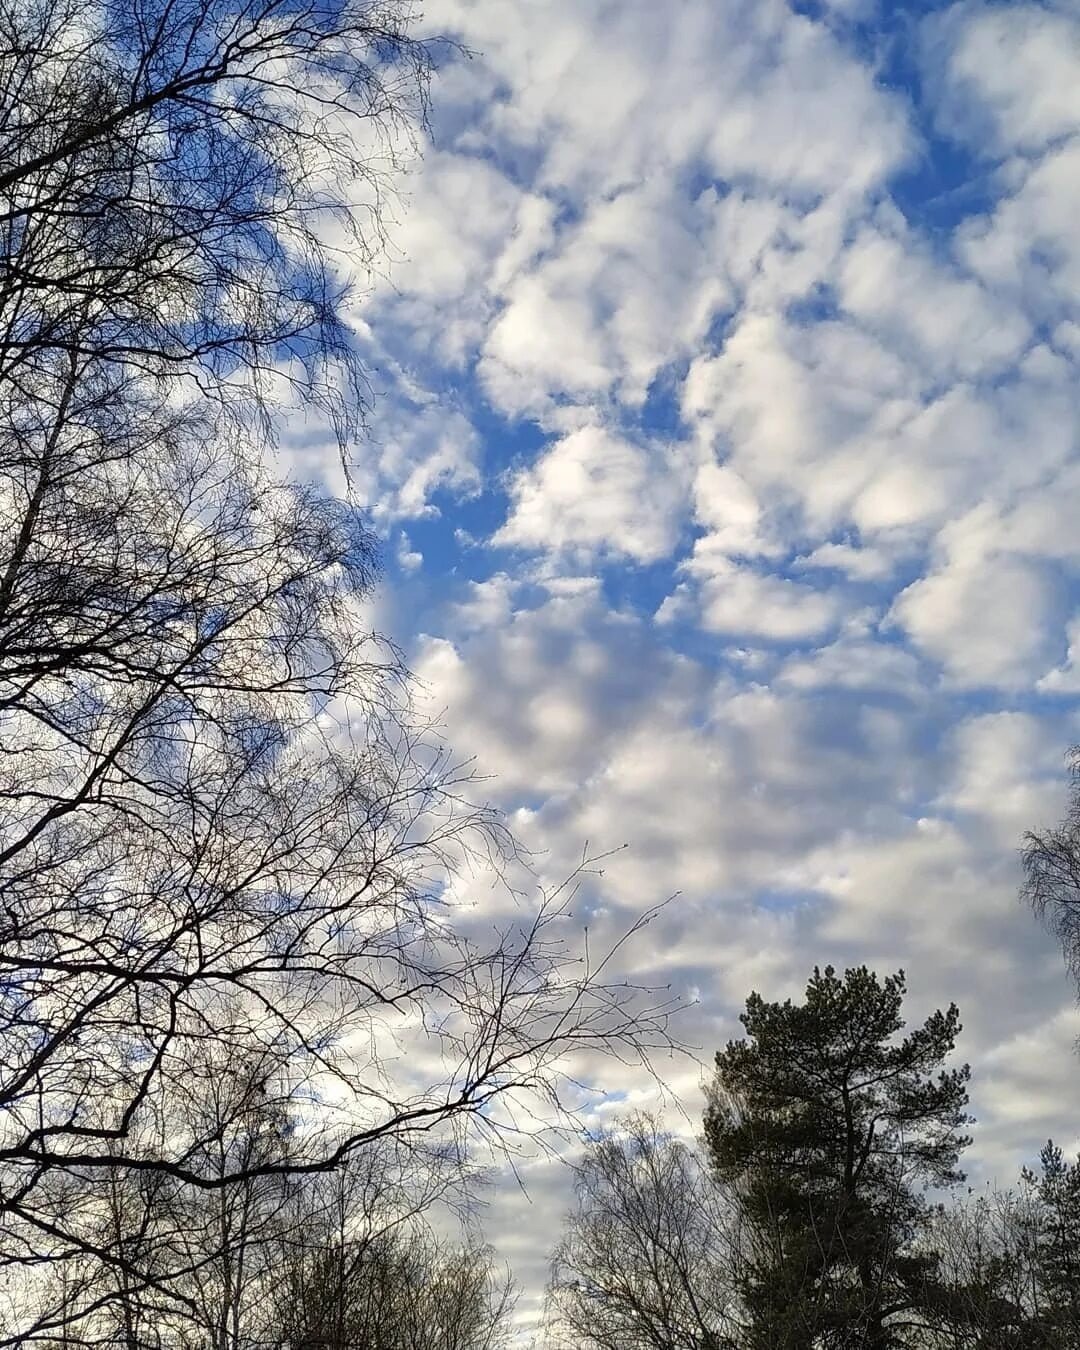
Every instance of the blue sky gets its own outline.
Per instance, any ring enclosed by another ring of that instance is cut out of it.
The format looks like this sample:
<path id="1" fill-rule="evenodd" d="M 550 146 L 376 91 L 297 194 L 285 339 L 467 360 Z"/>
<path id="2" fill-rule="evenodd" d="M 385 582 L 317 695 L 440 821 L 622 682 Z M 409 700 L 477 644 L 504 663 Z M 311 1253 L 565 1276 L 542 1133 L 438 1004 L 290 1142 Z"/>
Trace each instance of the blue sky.
<path id="1" fill-rule="evenodd" d="M 975 1171 L 1008 1179 L 1050 1133 L 1075 1145 L 1080 1121 L 1080 1070 L 1070 1048 L 1080 1027 L 1058 951 L 1016 901 L 1018 839 L 1063 809 L 1065 749 L 1079 738 L 1080 648 L 1078 400 L 1080 353 L 1080 21 L 1074 4 L 595 0 L 430 0 L 425 26 L 460 39 L 475 54 L 448 60 L 434 86 L 431 136 L 405 176 L 387 273 L 359 296 L 352 317 L 378 389 L 370 442 L 358 451 L 354 479 L 387 543 L 379 619 L 404 645 L 451 743 L 489 776 L 483 786 L 534 852 L 539 883 L 562 877 L 582 851 L 627 845 L 585 889 L 592 925 L 611 933 L 668 893 L 680 894 L 625 958 L 634 976 L 668 983 L 691 1003 L 684 1030 L 705 1058 L 731 1034 L 745 993 L 795 994 L 815 961 L 907 968 L 913 1016 L 955 998 L 965 1019 L 962 1053 L 974 1062 Z M 490 1234 L 535 1294 L 566 1197 L 565 1178 L 548 1160 L 527 1166 L 533 1217 L 524 1229 L 513 1185 L 491 1204 Z M 296 424 L 285 443 L 303 469 L 337 485 L 334 448 L 318 428 Z M 583 1072 L 625 1106 L 656 1100 L 648 1077 L 597 1060 Z M 692 1122 L 700 1110 L 700 1067 L 688 1059 L 668 1071 Z M 476 922 L 498 921 L 497 892 L 470 880 Z"/>

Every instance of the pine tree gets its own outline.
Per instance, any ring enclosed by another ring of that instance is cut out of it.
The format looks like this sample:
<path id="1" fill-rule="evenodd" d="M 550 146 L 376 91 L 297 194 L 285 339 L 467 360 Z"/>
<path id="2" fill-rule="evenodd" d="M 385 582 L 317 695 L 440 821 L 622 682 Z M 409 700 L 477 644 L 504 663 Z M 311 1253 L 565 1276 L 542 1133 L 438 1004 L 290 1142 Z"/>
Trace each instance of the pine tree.
<path id="1" fill-rule="evenodd" d="M 1073 1164 L 1066 1163 L 1062 1150 L 1050 1140 L 1040 1153 L 1040 1172 L 1025 1168 L 1021 1183 L 1030 1190 L 1036 1213 L 1035 1271 L 1039 1306 L 1038 1323 L 1045 1329 L 1045 1343 L 1059 1350 L 1080 1350 L 1080 1158 Z"/>
<path id="2" fill-rule="evenodd" d="M 915 1240 L 930 1214 L 925 1188 L 949 1186 L 962 1178 L 956 1166 L 965 1138 L 968 1067 L 943 1069 L 960 1029 L 957 1007 L 935 1012 L 922 1026 L 901 1037 L 904 972 L 881 980 L 864 967 L 846 971 L 842 979 L 829 967 L 814 970 L 803 1003 L 769 1003 L 754 992 L 741 1019 L 747 1034 L 719 1053 L 705 1121 L 706 1143 L 719 1179 L 736 1187 L 757 1240 L 748 1259 L 744 1292 L 752 1322 L 753 1350 L 815 1350 L 819 1347 L 877 1350 L 913 1344 L 932 1297 L 932 1258 L 915 1251 Z"/>

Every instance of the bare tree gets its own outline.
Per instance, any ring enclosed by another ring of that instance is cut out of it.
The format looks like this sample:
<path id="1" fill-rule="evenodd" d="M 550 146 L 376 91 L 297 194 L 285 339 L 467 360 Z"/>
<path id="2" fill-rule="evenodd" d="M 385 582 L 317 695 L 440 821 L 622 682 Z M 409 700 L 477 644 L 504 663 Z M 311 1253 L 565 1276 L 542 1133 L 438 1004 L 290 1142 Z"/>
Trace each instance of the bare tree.
<path id="1" fill-rule="evenodd" d="M 736 1214 L 703 1169 L 694 1151 L 664 1132 L 655 1118 L 636 1114 L 617 1131 L 592 1141 L 578 1172 L 578 1200 L 553 1257 L 549 1307 L 552 1335 L 581 1350 L 726 1350 L 739 1344 L 740 1312 L 737 1292 L 740 1239 Z"/>
<path id="2" fill-rule="evenodd" d="M 342 1342 L 358 1331 L 361 1305 L 372 1327 L 396 1309 L 398 1340 L 415 1321 L 431 1326 L 462 1319 L 468 1298 L 488 1311 L 495 1306 L 491 1260 L 471 1241 L 463 1248 L 425 1238 L 424 1218 L 438 1201 L 448 1227 L 471 1198 L 469 1163 L 451 1150 L 396 1148 L 393 1140 L 358 1151 L 331 1172 L 256 1174 L 256 1163 L 288 1161 L 296 1125 L 272 1083 L 277 1062 L 225 1063 L 214 1047 L 193 1068 L 188 1094 L 173 1109 L 199 1117 L 210 1173 L 235 1179 L 214 1188 L 192 1188 L 161 1172 L 88 1172 L 68 1194 L 83 1218 L 81 1259 L 67 1262 L 40 1299 L 68 1334 L 78 1324 L 79 1339 L 139 1350 L 158 1345 L 174 1350 L 241 1350 L 303 1339 L 302 1328 Z M 420 1288 L 399 1288 L 413 1263 L 422 1266 Z M 474 1267 L 464 1264 L 464 1251 L 478 1256 Z"/>
<path id="3" fill-rule="evenodd" d="M 1080 991 L 1080 747 L 1074 747 L 1069 753 L 1070 793 L 1066 815 L 1059 825 L 1040 832 L 1030 831 L 1024 837 L 1022 860 L 1025 878 L 1021 896 L 1060 940 L 1067 965 Z"/>
<path id="4" fill-rule="evenodd" d="M 507 1343 L 514 1292 L 509 1277 L 498 1272 L 489 1250 L 471 1242 L 459 1247 L 420 1228 L 396 1228 L 384 1233 L 375 1241 L 312 1252 L 284 1272 L 287 1297 L 280 1305 L 279 1338 L 296 1350 L 417 1350 L 493 1350 Z"/>
<path id="5" fill-rule="evenodd" d="M 59 357 L 83 371 L 87 360 L 193 382 L 204 392 L 218 387 L 238 365 L 265 370 L 291 359 L 307 374 L 306 393 L 332 403 L 350 424 L 357 385 L 336 391 L 318 375 L 328 356 L 359 370 L 339 313 L 344 283 L 328 241 L 336 237 L 353 270 L 371 265 L 382 247 L 395 156 L 423 111 L 432 50 L 411 34 L 414 7 L 406 0 L 243 0 L 232 6 L 217 0 L 133 0 L 127 5 L 7 0 L 0 8 L 0 227 L 6 264 L 0 286 L 0 377 L 21 379 Z"/>
<path id="6" fill-rule="evenodd" d="M 227 1192 L 257 1179 L 324 1170 L 381 1141 L 415 1142 L 470 1119 L 489 1129 L 492 1099 L 516 1092 L 557 1102 L 557 1065 L 574 1049 L 608 1045 L 636 1055 L 664 1039 L 663 1007 L 636 1004 L 603 963 L 579 964 L 564 890 L 481 941 L 462 930 L 440 884 L 446 869 L 509 846 L 496 818 L 464 802 L 467 776 L 414 716 L 399 655 L 364 624 L 364 605 L 377 571 L 377 550 L 356 508 L 277 480 L 269 460 L 275 379 L 288 381 L 335 423 L 344 450 L 363 416 L 363 371 L 343 322 L 336 236 L 362 261 L 379 249 L 393 136 L 422 115 L 431 52 L 411 36 L 408 0 L 136 0 L 130 4 L 0 0 L 0 1089 L 0 1274 L 13 1276 L 0 1345 L 96 1335 L 102 1299 L 169 1301 L 190 1275 L 190 1262 L 149 1224 L 140 1242 L 109 1238 L 110 1207 L 157 1203 L 165 1187 L 178 1214 L 193 1190 Z M 186 1107 L 200 1064 L 267 1062 L 266 1081 L 296 1127 L 285 1154 L 222 1149 L 221 1119 Z M 51 1289 L 59 1261 L 72 1275 L 43 1303 L 41 1271 Z"/>
<path id="7" fill-rule="evenodd" d="M 1076 1260 L 1080 1241 L 1080 1162 L 1069 1164 L 1051 1141 L 1041 1152 L 1039 1170 L 1024 1168 L 1018 1187 L 1002 1191 L 991 1189 L 949 1209 L 942 1208 L 927 1239 L 936 1269 L 937 1313 L 933 1346 L 948 1350 L 1075 1350 L 1080 1344 L 1080 1272 Z"/>
<path id="8" fill-rule="evenodd" d="M 372 1156 L 330 1176 L 307 1180 L 298 1192 L 297 1220 L 284 1230 L 280 1261 L 275 1268 L 269 1339 L 303 1350 L 459 1350 L 495 1350 L 506 1343 L 515 1296 L 510 1275 L 499 1273 L 489 1250 L 467 1234 L 464 1241 L 438 1235 L 425 1219 L 434 1196 L 444 1189 L 445 1178 L 434 1170 L 419 1189 L 414 1174 L 405 1175 L 392 1155 Z"/>
<path id="9" fill-rule="evenodd" d="M 1047 1345 L 1038 1329 L 1040 1313 L 1036 1264 L 1038 1220 L 1027 1195 L 1013 1191 L 988 1190 L 938 1211 L 925 1240 L 928 1252 L 932 1253 L 937 1277 L 936 1317 L 931 1317 L 933 1332 L 927 1343 L 943 1350 L 1016 1350 Z"/>
<path id="10" fill-rule="evenodd" d="M 414 1151 L 388 1147 L 364 1149 L 331 1173 L 248 1176 L 213 1190 L 192 1190 L 159 1173 L 91 1175 L 79 1195 L 85 1224 L 81 1257 L 63 1262 L 42 1297 L 42 1308 L 63 1309 L 60 1342 L 106 1345 L 132 1350 L 253 1350 L 257 1347 L 307 1346 L 311 1350 L 492 1350 L 504 1342 L 514 1295 L 509 1273 L 501 1277 L 487 1251 L 466 1228 L 464 1241 L 455 1240 L 456 1200 L 465 1199 L 462 1161 L 454 1156 L 419 1158 Z M 251 1074 L 222 1073 L 214 1087 L 202 1083 L 202 1111 L 214 1114 L 219 1127 L 218 1169 L 255 1157 L 283 1157 L 290 1133 L 274 1103 L 251 1093 Z M 437 1236 L 426 1220 L 435 1201 L 448 1201 L 440 1206 L 444 1236 Z"/>
<path id="11" fill-rule="evenodd" d="M 39 1282 L 36 1316 L 23 1325 L 41 1330 L 58 1325 L 66 1339 L 106 1340 L 131 1350 L 158 1344 L 197 1347 L 201 1350 L 233 1350 L 253 1340 L 252 1307 L 265 1298 L 272 1253 L 292 1215 L 293 1186 L 286 1175 L 250 1175 L 257 1163 L 288 1161 L 292 1122 L 274 1084 L 280 1067 L 274 1056 L 224 1058 L 216 1042 L 210 1042 L 203 1054 L 192 1053 L 182 1099 L 178 1091 L 167 1101 L 171 1116 L 141 1125 L 161 1138 L 182 1128 L 199 1137 L 207 1176 L 239 1174 L 237 1180 L 212 1188 L 193 1188 L 163 1171 L 93 1168 L 54 1174 L 63 1177 L 63 1204 L 53 1203 L 72 1244 L 57 1275 Z"/>
<path id="12" fill-rule="evenodd" d="M 193 1188 L 175 1184 L 154 1215 L 155 1236 L 168 1251 L 170 1314 L 157 1316 L 157 1325 L 175 1328 L 177 1342 L 196 1350 L 241 1350 L 263 1334 L 267 1319 L 259 1310 L 268 1302 L 276 1251 L 283 1235 L 293 1226 L 297 1183 L 286 1174 L 257 1174 L 259 1164 L 289 1162 L 296 1125 L 292 1105 L 281 1090 L 279 1060 L 271 1051 L 246 1060 L 235 1054 L 225 1061 L 215 1043 L 207 1053 L 193 1059 L 185 1098 L 171 1102 L 173 1112 L 197 1119 L 208 1174 L 221 1177 L 236 1175 L 234 1182 L 214 1188 Z"/>

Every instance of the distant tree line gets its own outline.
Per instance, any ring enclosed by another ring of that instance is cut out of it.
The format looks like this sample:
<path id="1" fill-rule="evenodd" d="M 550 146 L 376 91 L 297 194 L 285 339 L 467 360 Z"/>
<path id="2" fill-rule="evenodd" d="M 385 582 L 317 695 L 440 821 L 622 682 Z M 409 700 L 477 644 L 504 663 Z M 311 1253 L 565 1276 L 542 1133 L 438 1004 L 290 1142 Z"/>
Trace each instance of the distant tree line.
<path id="1" fill-rule="evenodd" d="M 495 1350 L 508 1342 L 516 1296 L 510 1272 L 497 1264 L 470 1214 L 478 1175 L 452 1134 L 422 1149 L 405 1134 L 390 1135 L 345 1153 L 332 1168 L 311 1168 L 307 1118 L 281 1077 L 288 1066 L 274 1056 L 230 1050 L 213 1040 L 188 1052 L 183 1110 L 188 1147 L 185 1167 L 200 1177 L 198 1185 L 166 1166 L 131 1169 L 118 1162 L 87 1175 L 56 1168 L 42 1182 L 41 1209 L 48 1205 L 71 1240 L 67 1248 L 24 1249 L 29 1269 L 6 1278 L 7 1311 L 17 1310 L 29 1342 L 56 1350 L 82 1345 L 119 1350 Z"/>
<path id="2" fill-rule="evenodd" d="M 815 969 L 803 1002 L 770 1003 L 751 994 L 742 1018 L 746 1034 L 718 1053 L 699 1148 L 670 1136 L 653 1117 L 639 1115 L 590 1143 L 578 1173 L 577 1203 L 554 1255 L 549 1298 L 552 1343 L 578 1350 L 1080 1350 L 1080 1161 L 1069 1161 L 1052 1141 L 1012 1189 L 971 1192 L 954 1200 L 965 1136 L 968 1066 L 948 1067 L 960 1021 L 954 1005 L 906 1033 L 901 1013 L 905 977 Z"/>
<path id="3" fill-rule="evenodd" d="M 54 1350 L 77 1343 L 131 1350 L 496 1350 L 507 1343 L 515 1296 L 509 1272 L 499 1268 L 472 1226 L 457 1217 L 463 1191 L 463 1160 L 447 1153 L 440 1171 L 430 1160 L 422 1171 L 413 1150 L 381 1144 L 351 1155 L 330 1173 L 255 1172 L 255 1161 L 289 1161 L 293 1128 L 286 1111 L 236 1066 L 217 1064 L 220 1074 L 203 1079 L 198 1105 L 204 1125 L 216 1127 L 206 1161 L 210 1174 L 243 1176 L 222 1186 L 194 1189 L 163 1173 L 115 1171 L 91 1193 L 71 1192 L 79 1213 L 80 1249 L 53 1263 L 35 1282 L 39 1306 L 58 1328 L 51 1337 L 39 1326 L 36 1340 Z"/>
<path id="4" fill-rule="evenodd" d="M 590 1140 L 577 1170 L 577 1199 L 552 1258 L 543 1341 L 554 1350 L 1080 1350 L 1080 1166 L 1051 1141 L 1009 1189 L 962 1188 L 970 1068 L 950 1063 L 961 1022 L 955 1005 L 908 1029 L 903 1021 L 904 976 L 815 968 L 802 1001 L 771 1002 L 751 993 L 742 1020 L 745 1034 L 719 1051 L 697 1145 L 668 1134 L 657 1118 L 640 1113 Z M 220 1184 L 194 1188 L 164 1170 L 111 1170 L 96 1188 L 62 1185 L 54 1198 L 83 1242 L 37 1281 L 38 1299 L 62 1334 L 37 1337 L 52 1350 L 77 1342 L 144 1350 L 494 1350 L 513 1342 L 514 1283 L 471 1229 L 455 1219 L 470 1176 L 467 1159 L 450 1148 L 424 1158 L 400 1140 L 353 1152 L 331 1172 L 292 1172 L 287 1166 L 299 1123 L 287 1098 L 273 1089 L 262 1061 L 223 1061 L 214 1046 L 192 1060 L 189 1106 L 204 1146 L 204 1175 Z"/>

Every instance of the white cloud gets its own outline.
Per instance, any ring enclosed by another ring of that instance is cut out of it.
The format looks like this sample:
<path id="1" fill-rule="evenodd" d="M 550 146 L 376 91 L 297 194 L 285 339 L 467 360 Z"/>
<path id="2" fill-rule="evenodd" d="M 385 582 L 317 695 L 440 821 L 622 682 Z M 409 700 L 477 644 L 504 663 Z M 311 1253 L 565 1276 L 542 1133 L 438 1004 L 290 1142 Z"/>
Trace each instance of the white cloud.
<path id="1" fill-rule="evenodd" d="M 727 463 L 783 521 L 790 538 L 816 540 L 852 519 L 854 501 L 873 480 L 883 460 L 886 442 L 918 409 L 919 384 L 894 356 L 850 326 L 831 323 L 796 325 L 775 315 L 750 312 L 733 327 L 718 355 L 698 358 L 691 367 L 683 391 L 683 410 L 705 444 L 727 448 Z"/>
<path id="2" fill-rule="evenodd" d="M 1073 5 L 964 3 L 926 24 L 925 49 L 942 127 L 978 153 L 1002 159 L 1000 198 L 989 211 L 970 220 L 958 233 L 957 253 L 987 282 L 1046 322 L 1057 324 L 1064 314 L 1075 313 L 1080 275 L 1080 254 L 1075 227 L 1080 199 L 1077 183 L 1080 160 L 1080 84 L 1075 76 L 1080 57 L 1080 21 Z"/>
<path id="3" fill-rule="evenodd" d="M 931 259 L 918 245 L 870 229 L 862 231 L 846 252 L 840 268 L 839 293 L 843 307 L 875 333 L 882 335 L 914 362 L 924 367 L 926 375 L 936 383 L 993 373 L 1016 359 L 1028 336 L 1028 323 L 1009 305 L 1000 302 L 975 281 Z"/>
<path id="4" fill-rule="evenodd" d="M 1003 439 L 992 402 L 965 384 L 959 384 L 922 407 L 914 409 L 886 435 L 866 447 L 874 453 L 876 471 L 861 489 L 851 506 L 851 520 L 862 531 L 871 535 L 901 528 L 922 527 L 924 533 L 954 513 L 958 502 L 978 497 L 985 490 L 988 464 L 997 467 L 994 457 Z"/>
<path id="5" fill-rule="evenodd" d="M 401 224 L 393 231 L 393 257 L 387 280 L 361 308 L 361 315 L 373 303 L 432 346 L 442 361 L 458 366 L 468 359 L 485 332 L 502 287 L 545 246 L 550 236 L 553 204 L 517 186 L 493 164 L 476 156 L 431 149 L 405 186 L 411 190 Z"/>
<path id="6" fill-rule="evenodd" d="M 699 467 L 694 481 L 695 519 L 708 531 L 709 545 L 715 551 L 736 554 L 754 554 L 770 552 L 769 545 L 761 538 L 761 509 L 758 500 L 745 481 L 730 467 L 709 462 Z"/>
<path id="7" fill-rule="evenodd" d="M 370 504 L 377 518 L 418 518 L 432 513 L 431 495 L 440 488 L 451 489 L 464 496 L 477 489 L 480 479 L 478 466 L 479 438 L 464 414 L 429 398 L 420 404 L 411 400 L 380 403 L 369 434 L 377 449 L 377 458 L 367 472 L 369 461 L 365 455 L 351 476 L 354 491 Z"/>
<path id="8" fill-rule="evenodd" d="M 691 561 L 684 568 L 695 580 L 695 603 L 699 609 L 701 626 L 711 632 L 783 642 L 797 642 L 820 636 L 836 622 L 839 612 L 838 599 L 834 594 L 817 590 L 803 583 L 738 565 L 721 555 L 712 554 L 699 544 Z"/>
<path id="9" fill-rule="evenodd" d="M 1045 5 L 960 3 L 925 24 L 924 41 L 942 124 L 950 133 L 964 139 L 981 153 L 1005 155 L 1014 150 L 1029 152 L 1042 150 L 1053 141 L 1080 128 L 1080 87 L 1075 76 L 1080 59 L 1080 24 L 1070 6 L 1058 11 Z"/>
<path id="10" fill-rule="evenodd" d="M 1032 684 L 1058 656 L 1061 640 L 1061 598 L 1052 576 L 1032 560 L 998 552 L 993 545 L 998 521 L 992 512 L 976 510 L 942 532 L 943 555 L 935 569 L 900 593 L 892 612 L 920 648 L 943 665 L 949 677 L 964 686 L 999 685 L 1012 689 Z"/>
<path id="11" fill-rule="evenodd" d="M 777 677 L 778 682 L 799 689 L 840 689 L 889 691 L 911 699 L 918 688 L 919 672 L 916 658 L 897 644 L 881 640 L 862 623 L 853 622 L 850 631 L 843 634 L 834 642 L 808 655 L 801 654 L 785 662 Z"/>
<path id="12" fill-rule="evenodd" d="M 513 410 L 542 408 L 552 396 L 601 396 L 617 385 L 620 398 L 631 405 L 640 404 L 661 367 L 702 340 L 712 314 L 729 299 L 727 282 L 707 244 L 716 197 L 709 193 L 695 201 L 682 201 L 672 183 L 654 178 L 647 183 L 595 202 L 580 222 L 564 228 L 557 247 L 506 286 L 503 307 L 487 338 L 480 372 L 497 402 Z"/>
<path id="13" fill-rule="evenodd" d="M 830 569 L 842 572 L 853 580 L 880 580 L 890 575 L 894 564 L 892 560 L 881 551 L 865 547 L 859 548 L 847 543 L 830 542 L 818 546 L 809 554 L 797 560 L 797 565 L 806 569 Z"/>
<path id="14" fill-rule="evenodd" d="M 1080 615 L 1074 615 L 1066 625 L 1067 649 L 1064 662 L 1047 672 L 1037 683 L 1037 687 L 1041 692 L 1073 695 L 1080 692 Z"/>
<path id="15" fill-rule="evenodd" d="M 989 1119 L 982 1122 L 976 1136 L 983 1172 L 1000 1186 L 1014 1183 L 1016 1140 L 1018 1136 L 1025 1140 L 1032 1159 L 1049 1135 L 1073 1157 L 1080 1149 L 1080 1134 L 1072 1120 L 1061 1120 L 1062 1088 L 1057 1068 L 1075 1055 L 1080 1026 L 1080 1016 L 1075 1008 L 1065 1007 L 1034 1023 L 1027 1023 L 996 1045 L 989 1047 L 981 1062 L 980 1098 L 986 1105 Z M 1052 981 L 1057 972 L 1048 970 L 1047 974 Z"/>
<path id="16" fill-rule="evenodd" d="M 396 556 L 398 565 L 405 573 L 417 571 L 423 564 L 423 554 L 412 548 L 407 533 L 401 532 L 397 541 L 397 547 Z"/>
<path id="17" fill-rule="evenodd" d="M 999 712 L 969 716 L 957 726 L 950 737 L 949 777 L 938 803 L 979 819 L 1003 848 L 1014 847 L 1026 829 L 1052 815 L 1059 799 L 1062 761 L 1061 748 L 1046 723 L 1033 715 L 1014 712 Z"/>
<path id="18" fill-rule="evenodd" d="M 428 315 L 436 344 L 459 360 L 476 340 L 487 394 L 505 411 L 538 413 L 561 397 L 641 403 L 657 374 L 701 345 L 711 320 L 745 288 L 774 297 L 806 293 L 840 245 L 849 218 L 911 152 L 904 102 L 884 92 L 831 32 L 773 0 L 754 6 L 609 7 L 591 0 L 573 8 L 538 1 L 511 11 L 447 0 L 428 16 L 433 29 L 458 33 L 480 54 L 475 84 L 454 73 L 444 92 L 451 102 L 436 121 L 439 149 L 423 172 L 402 244 L 411 261 L 393 272 L 398 321 Z M 515 166 L 515 182 L 491 160 Z"/>
<path id="19" fill-rule="evenodd" d="M 970 267 L 988 283 L 1045 322 L 1056 324 L 1069 316 L 1075 317 L 1080 276 L 1080 248 L 1074 227 L 1080 205 L 1080 141 L 1073 139 L 1020 172 L 1011 192 L 1003 197 L 987 215 L 975 218 L 958 233 L 957 251 Z"/>
<path id="20" fill-rule="evenodd" d="M 978 381 L 936 369 L 932 345 L 917 365 L 907 363 L 854 324 L 830 321 L 797 325 L 778 316 L 749 313 L 732 328 L 719 354 L 694 361 L 684 386 L 683 409 L 703 447 L 717 447 L 759 503 L 769 538 L 780 536 L 810 553 L 849 532 L 886 556 L 923 547 L 942 524 L 991 495 L 1006 499 L 1034 490 L 1073 452 L 1077 384 L 1068 363 L 1044 346 L 1036 347 L 994 380 Z M 928 280 L 917 304 L 929 314 L 936 283 Z M 887 276 L 881 276 L 882 295 L 888 291 Z"/>
<path id="21" fill-rule="evenodd" d="M 468 583 L 466 599 L 456 604 L 453 609 L 454 626 L 456 630 L 468 632 L 506 625 L 513 615 L 514 603 L 519 584 L 506 573 L 500 572 L 484 581 Z"/>
<path id="22" fill-rule="evenodd" d="M 685 663 L 650 644 L 639 621 L 607 611 L 594 585 L 554 586 L 554 592 L 531 609 L 516 603 L 510 582 L 496 577 L 486 585 L 472 588 L 467 604 L 453 615 L 452 638 L 424 638 L 415 664 L 418 675 L 429 688 L 436 712 L 444 708 L 453 742 L 462 754 L 476 755 L 483 771 L 497 775 L 490 786 L 505 803 L 522 796 L 528 801 L 574 789 L 602 766 L 606 754 L 645 701 L 658 699 L 658 687 L 678 704 L 691 697 L 698 677 Z M 581 848 L 579 838 L 569 846 L 572 853 Z"/>
<path id="23" fill-rule="evenodd" d="M 534 466 L 517 472 L 510 484 L 512 507 L 508 518 L 495 535 L 492 543 L 554 553 L 619 555 L 643 563 L 666 557 L 675 545 L 684 490 L 680 465 L 671 446 L 639 446 L 594 424 L 570 432 L 545 451 Z"/>
<path id="24" fill-rule="evenodd" d="M 541 181 L 561 189 L 612 188 L 645 178 L 649 170 L 700 160 L 719 177 L 746 177 L 780 186 L 786 192 L 864 191 L 905 158 L 911 144 L 902 101 L 886 94 L 824 27 L 794 13 L 779 0 L 765 0 L 751 8 L 738 4 L 683 5 L 676 9 L 638 4 L 613 7 L 587 0 L 569 9 L 553 0 L 508 9 L 444 0 L 428 14 L 432 28 L 459 32 L 515 96 L 488 102 L 479 119 L 485 133 L 542 156 Z"/>

